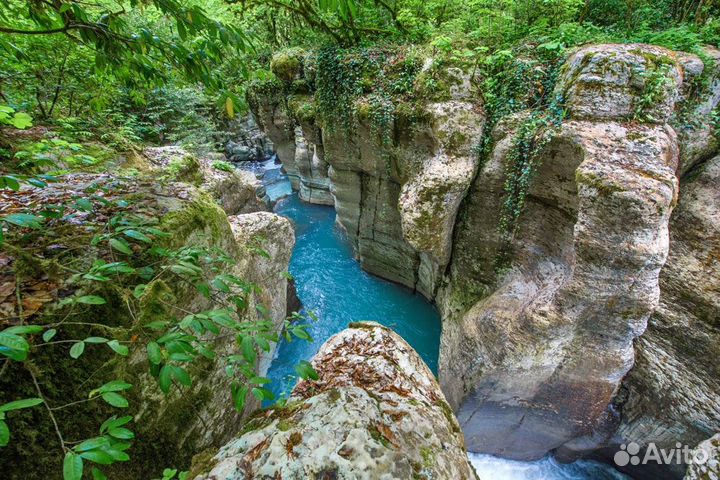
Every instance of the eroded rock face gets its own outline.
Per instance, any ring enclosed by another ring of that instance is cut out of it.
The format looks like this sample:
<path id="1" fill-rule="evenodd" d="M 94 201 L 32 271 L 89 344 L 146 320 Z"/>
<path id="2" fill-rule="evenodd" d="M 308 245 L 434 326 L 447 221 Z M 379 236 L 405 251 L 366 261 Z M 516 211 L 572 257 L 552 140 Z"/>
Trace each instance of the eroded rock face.
<path id="1" fill-rule="evenodd" d="M 523 459 L 538 458 L 572 440 L 592 432 L 614 398 L 622 380 L 634 363 L 633 341 L 645 331 L 648 320 L 659 304 L 660 288 L 658 277 L 668 254 L 668 222 L 678 194 L 677 168 L 680 154 L 675 133 L 666 123 L 680 94 L 682 67 L 672 52 L 654 47 L 604 45 L 584 48 L 569 57 L 557 90 L 565 93 L 570 116 L 540 154 L 539 168 L 531 186 L 512 246 L 514 251 L 511 267 L 497 276 L 494 267 L 500 245 L 497 227 L 502 207 L 496 193 L 503 191 L 505 162 L 522 115 L 502 121 L 494 134 L 495 148 L 471 191 L 458 228 L 449 288 L 439 295 L 444 316 L 440 364 L 440 382 L 465 431 L 469 449 Z M 653 105 L 638 105 L 638 98 L 647 86 L 650 70 L 664 77 L 657 81 L 667 89 Z M 466 297 L 467 290 L 482 298 L 478 303 Z M 625 121 L 643 114 L 644 123 Z M 455 289 L 470 285 L 465 291 Z"/>
<path id="2" fill-rule="evenodd" d="M 160 173 L 172 180 L 185 181 L 199 186 L 213 197 L 228 215 L 233 215 L 269 209 L 268 202 L 262 186 L 251 172 L 237 169 L 227 171 L 216 167 L 225 157 L 221 154 L 207 154 L 196 158 L 180 146 L 165 146 L 161 147 L 149 147 L 143 150 L 143 154 L 149 159 L 152 167 L 160 169 Z"/>
<path id="3" fill-rule="evenodd" d="M 475 474 L 467 459 L 463 443 L 463 435 L 432 374 L 414 350 L 395 333 L 375 323 L 356 324 L 329 339 L 312 361 L 320 377 L 318 381 L 302 381 L 295 388 L 286 406 L 258 413 L 244 428 L 245 433 L 222 448 L 206 468 L 209 472 L 196 472 L 202 465 L 195 465 L 192 473 L 205 480 L 233 480 L 257 478 L 307 479 L 312 478 L 397 479 L 429 478 L 446 479 L 476 479 Z"/>
<path id="4" fill-rule="evenodd" d="M 720 243 L 720 157 L 715 157 L 681 180 L 681 197 L 670 221 L 670 245 L 669 256 L 660 276 L 661 295 L 658 307 L 650 319 L 647 331 L 637 340 L 635 365 L 623 382 L 624 390 L 620 406 L 622 414 L 617 443 L 633 441 L 643 447 L 651 442 L 662 448 L 674 448 L 677 441 L 692 446 L 720 430 L 720 367 L 716 359 L 720 353 L 720 262 L 718 256 Z M 684 465 L 672 465 L 678 477 L 682 475 Z"/>
<path id="5" fill-rule="evenodd" d="M 449 68 L 446 73 L 452 85 L 445 101 L 429 102 L 424 99 L 422 119 L 395 119 L 379 133 L 366 116 L 357 114 L 352 127 L 336 124 L 318 126 L 312 95 L 297 95 L 285 105 L 279 97 L 271 92 L 258 92 L 250 103 L 270 136 L 278 146 L 279 156 L 301 198 L 312 203 L 334 204 L 338 222 L 345 230 L 364 269 L 377 275 L 417 290 L 430 299 L 434 296 L 451 255 L 453 229 L 458 208 L 476 172 L 478 159 L 474 148 L 479 144 L 485 120 L 479 97 L 472 90 L 469 77 L 459 69 Z M 368 109 L 369 99 L 362 97 L 357 100 L 358 113 Z M 284 70 L 277 77 L 295 80 L 299 74 Z M 284 144 L 285 154 L 279 148 Z"/>

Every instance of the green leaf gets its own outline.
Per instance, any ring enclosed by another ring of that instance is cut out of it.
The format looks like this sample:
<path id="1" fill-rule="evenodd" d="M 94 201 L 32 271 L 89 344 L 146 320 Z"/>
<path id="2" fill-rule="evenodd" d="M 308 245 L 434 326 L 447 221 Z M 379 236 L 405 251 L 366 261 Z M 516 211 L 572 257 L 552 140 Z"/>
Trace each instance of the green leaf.
<path id="1" fill-rule="evenodd" d="M 128 237 L 137 240 L 141 241 L 145 243 L 152 243 L 152 241 L 149 237 L 142 233 L 138 231 L 130 229 L 131 230 L 127 230 L 123 231 L 123 234 Z"/>
<path id="2" fill-rule="evenodd" d="M 83 471 L 83 461 L 81 457 L 72 451 L 68 451 L 65 456 L 63 466 L 63 476 L 64 480 L 81 480 Z"/>
<path id="3" fill-rule="evenodd" d="M 162 391 L 167 394 L 169 392 L 172 381 L 172 371 L 170 365 L 164 365 L 159 374 L 159 385 Z"/>
<path id="4" fill-rule="evenodd" d="M 273 393 L 269 390 L 261 387 L 254 387 L 251 391 L 254 396 L 260 401 L 267 400 L 273 400 L 275 397 Z"/>
<path id="5" fill-rule="evenodd" d="M 99 296 L 91 295 L 84 296 L 76 297 L 75 302 L 83 304 L 96 305 L 101 305 L 106 303 L 105 299 Z"/>
<path id="6" fill-rule="evenodd" d="M 92 474 L 93 480 L 108 480 L 107 476 L 101 471 L 97 468 L 93 468 L 92 470 Z M 65 5 L 69 5 L 67 4 L 62 4 Z"/>
<path id="7" fill-rule="evenodd" d="M 189 375 L 186 370 L 181 367 L 172 366 L 172 376 L 180 383 L 185 386 L 191 386 L 192 381 Z"/>
<path id="8" fill-rule="evenodd" d="M 127 408 L 129 404 L 127 400 L 121 395 L 117 393 L 113 392 L 109 392 L 102 394 L 102 398 L 109 404 L 115 407 L 122 408 Z"/>
<path id="9" fill-rule="evenodd" d="M 29 351 L 29 345 L 27 341 L 22 337 L 11 333 L 7 333 L 4 331 L 0 333 L 0 345 L 8 347 L 12 349 L 23 351 Z"/>
<path id="10" fill-rule="evenodd" d="M 24 399 L 15 401 L 0 405 L 0 412 L 4 412 L 21 409 L 33 407 L 42 403 L 43 403 L 43 400 L 39 398 L 28 398 Z"/>
<path id="11" fill-rule="evenodd" d="M 14 326 L 3 330 L 3 333 L 14 334 L 19 335 L 30 334 L 34 334 L 39 333 L 43 331 L 43 327 L 38 325 L 25 325 L 21 326 Z"/>
<path id="12" fill-rule="evenodd" d="M 85 348 L 85 342 L 81 341 L 74 344 L 73 345 L 70 350 L 70 356 L 75 359 L 79 358 L 83 353 Z"/>
<path id="13" fill-rule="evenodd" d="M 147 348 L 147 352 L 149 361 L 153 364 L 157 365 L 161 363 L 162 359 L 162 354 L 161 349 L 157 343 L 153 341 L 153 342 L 148 343 Z"/>
<path id="14" fill-rule="evenodd" d="M 96 437 L 84 441 L 72 449 L 77 452 L 87 451 L 109 446 L 110 444 L 109 440 L 104 437 Z"/>
<path id="15" fill-rule="evenodd" d="M 8 445 L 10 437 L 10 432 L 6 422 L 2 420 L 0 420 L 0 447 L 4 447 Z"/>
<path id="16" fill-rule="evenodd" d="M 102 337 L 89 337 L 84 339 L 84 342 L 92 344 L 96 344 L 107 343 L 109 339 Z"/>
<path id="17" fill-rule="evenodd" d="M 116 428 L 122 426 L 130 422 L 134 418 L 129 415 L 118 418 L 116 416 L 112 416 L 103 423 L 100 428 L 100 433 L 104 433 L 107 429 Z"/>
<path id="18" fill-rule="evenodd" d="M 18 112 L 14 114 L 11 122 L 14 127 L 20 129 L 24 129 L 32 126 L 32 117 L 26 113 L 22 112 Z"/>
<path id="19" fill-rule="evenodd" d="M 295 370 L 301 378 L 306 380 L 308 379 L 315 380 L 315 381 L 319 380 L 319 376 L 312 366 L 308 361 L 302 360 L 299 364 L 295 366 Z"/>
<path id="20" fill-rule="evenodd" d="M 108 465 L 113 464 L 114 460 L 112 456 L 104 451 L 98 450 L 91 450 L 80 453 L 80 456 L 84 459 L 91 461 L 98 464 L 104 465 Z"/>
<path id="21" fill-rule="evenodd" d="M 128 255 L 132 255 L 132 251 L 128 243 L 124 239 L 118 238 L 111 238 L 109 241 L 111 247 L 120 252 Z"/>
<path id="22" fill-rule="evenodd" d="M 114 428 L 108 430 L 108 434 L 113 437 L 123 440 L 128 440 L 134 438 L 134 434 L 131 430 L 124 428 Z"/>
<path id="23" fill-rule="evenodd" d="M 91 391 L 88 397 L 94 397 L 95 395 L 110 392 L 114 392 L 126 390 L 132 387 L 132 385 L 123 381 L 119 380 L 114 380 L 104 384 L 100 387 Z"/>
<path id="24" fill-rule="evenodd" d="M 144 284 L 139 284 L 137 285 L 136 285 L 133 291 L 133 295 L 136 299 L 140 299 L 144 293 L 148 285 Z"/>
<path id="25" fill-rule="evenodd" d="M 129 350 L 127 346 L 121 344 L 116 340 L 112 340 L 106 344 L 114 351 L 118 354 L 122 356 L 127 356 L 129 352 Z"/>
<path id="26" fill-rule="evenodd" d="M 56 335 L 57 331 L 56 329 L 49 329 L 44 333 L 42 337 L 45 342 L 49 342 Z"/>
<path id="27" fill-rule="evenodd" d="M 34 215 L 21 213 L 14 213 L 1 218 L 2 220 L 20 227 L 24 227 L 36 229 L 41 228 L 42 217 Z"/>
<path id="28" fill-rule="evenodd" d="M 250 363 L 254 363 L 256 357 L 256 353 L 254 349 L 254 342 L 252 336 L 246 336 L 242 338 L 241 344 L 244 358 Z"/>

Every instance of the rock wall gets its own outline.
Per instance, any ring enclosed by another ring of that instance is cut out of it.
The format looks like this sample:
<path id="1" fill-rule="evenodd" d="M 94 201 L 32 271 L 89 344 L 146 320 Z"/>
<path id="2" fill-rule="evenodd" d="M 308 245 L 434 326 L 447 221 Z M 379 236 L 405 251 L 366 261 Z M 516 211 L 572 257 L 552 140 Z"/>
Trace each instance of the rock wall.
<path id="1" fill-rule="evenodd" d="M 301 82 L 303 59 L 283 71 L 285 83 L 256 96 L 257 111 L 273 111 L 273 126 L 282 118 L 288 151 L 321 149 L 337 214 L 365 270 L 411 287 L 436 300 L 443 317 L 439 381 L 465 432 L 469 449 L 523 459 L 538 458 L 551 451 L 568 460 L 589 455 L 609 461 L 620 443 L 694 444 L 720 430 L 718 371 L 712 360 L 718 352 L 717 251 L 717 140 L 714 117 L 720 99 L 719 52 L 709 47 L 702 58 L 649 45 L 586 45 L 570 55 L 561 70 L 556 92 L 568 114 L 536 155 L 537 170 L 528 186 L 526 200 L 510 242 L 511 262 L 499 269 L 507 244 L 501 229 L 508 171 L 522 130 L 533 114 L 525 111 L 501 119 L 490 134 L 492 149 L 481 166 L 472 148 L 482 136 L 484 117 L 469 78 L 460 71 L 443 67 L 452 87 L 444 98 L 423 97 L 421 116 L 395 115 L 389 136 L 379 137 L 367 112 L 373 87 L 362 91 L 352 107 L 354 129 L 320 123 L 309 85 L 286 106 L 272 100 L 280 89 L 290 93 Z M 684 464 L 659 470 L 631 471 L 635 476 L 682 475 Z M 420 75 L 433 68 L 428 60 Z M 289 165 L 306 178 L 314 176 Z"/>
<path id="2" fill-rule="evenodd" d="M 259 412 L 244 426 L 240 435 L 226 445 L 211 459 L 198 457 L 188 478 L 235 480 L 255 478 L 305 479 L 310 478 L 401 479 L 476 479 L 476 475 L 466 456 L 462 433 L 432 374 L 414 350 L 396 334 L 376 323 L 359 323 L 330 338 L 321 348 L 312 363 L 319 376 L 318 381 L 304 380 L 296 386 L 286 405 Z"/>
<path id="3" fill-rule="evenodd" d="M 466 434 L 468 449 L 524 459 L 538 458 L 555 449 L 569 459 L 633 440 L 643 446 L 652 441 L 674 446 L 675 442 L 694 444 L 719 429 L 717 369 L 703 359 L 717 351 L 715 259 L 709 253 L 716 241 L 716 179 L 711 160 L 698 177 L 698 165 L 713 148 L 714 138 L 686 133 L 678 140 L 674 127 L 684 109 L 715 108 L 715 88 L 696 106 L 690 103 L 691 84 L 703 73 L 696 57 L 646 45 L 599 45 L 581 48 L 567 59 L 556 91 L 564 97 L 569 116 L 541 153 L 512 245 L 512 263 L 505 271 L 495 269 L 502 242 L 498 230 L 507 160 L 525 114 L 503 119 L 493 132 L 494 148 L 469 193 L 459 216 L 448 280 L 438 297 L 444 321 L 441 345 L 440 382 Z M 679 185 L 676 171 L 694 172 Z M 681 476 L 684 466 L 678 466 L 663 474 Z M 681 206 L 672 214 L 679 195 Z M 708 126 L 701 120 L 700 132 Z"/>
<path id="4" fill-rule="evenodd" d="M 278 62 L 274 63 L 277 77 L 291 79 L 281 84 L 256 90 L 251 96 L 250 106 L 277 147 L 279 156 L 301 198 L 312 203 L 334 204 L 338 223 L 344 228 L 364 269 L 374 274 L 417 290 L 429 298 L 433 298 L 451 256 L 452 237 L 457 211 L 477 169 L 478 159 L 475 149 L 483 135 L 484 117 L 480 100 L 471 87 L 469 76 L 459 69 L 443 67 L 443 74 L 451 85 L 442 99 L 420 97 L 419 110 L 406 117 L 397 114 L 391 123 L 378 130 L 369 117 L 371 90 L 356 100 L 351 128 L 321 119 L 311 93 L 293 93 L 303 72 L 303 58 L 299 58 L 293 71 L 277 71 Z M 283 102 L 282 92 L 293 97 Z M 427 61 L 424 69 L 430 69 L 433 61 Z"/>

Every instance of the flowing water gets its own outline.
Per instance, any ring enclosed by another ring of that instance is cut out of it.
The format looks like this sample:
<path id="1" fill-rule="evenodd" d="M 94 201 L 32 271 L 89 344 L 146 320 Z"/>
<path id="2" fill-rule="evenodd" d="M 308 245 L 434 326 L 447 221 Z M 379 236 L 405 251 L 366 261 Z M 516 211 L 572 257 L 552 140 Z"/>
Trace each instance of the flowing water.
<path id="1" fill-rule="evenodd" d="M 292 194 L 289 182 L 272 159 L 252 168 L 257 172 L 263 172 L 263 182 L 270 198 L 276 202 L 275 212 L 292 220 L 295 228 L 296 242 L 289 268 L 290 272 L 295 279 L 298 296 L 306 309 L 313 311 L 318 317 L 309 330 L 315 342 L 310 343 L 303 341 L 281 342 L 268 373 L 274 393 L 282 396 L 288 394 L 297 380 L 293 367 L 300 359 L 309 360 L 329 337 L 345 328 L 352 321 L 373 320 L 392 328 L 414 347 L 433 372 L 437 373 L 440 331 L 440 318 L 435 308 L 421 296 L 405 288 L 370 275 L 361 269 L 343 232 L 335 223 L 335 213 L 332 207 L 313 205 L 300 201 L 296 194 Z M 499 480 L 612 480 L 626 478 L 609 467 L 592 461 L 580 461 L 570 464 L 560 464 L 551 457 L 533 462 L 510 461 L 487 455 L 469 454 L 470 459 L 481 478 Z"/>

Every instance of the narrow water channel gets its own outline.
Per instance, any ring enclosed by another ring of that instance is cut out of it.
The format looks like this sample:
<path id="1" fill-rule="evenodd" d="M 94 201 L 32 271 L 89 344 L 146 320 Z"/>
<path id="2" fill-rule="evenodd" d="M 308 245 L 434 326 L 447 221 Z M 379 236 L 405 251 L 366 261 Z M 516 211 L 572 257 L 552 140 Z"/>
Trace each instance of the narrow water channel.
<path id="1" fill-rule="evenodd" d="M 270 198 L 276 202 L 275 212 L 290 219 L 294 223 L 296 242 L 289 269 L 295 280 L 298 296 L 306 309 L 314 311 L 318 318 L 309 330 L 314 339 L 312 343 L 301 341 L 281 342 L 268 373 L 273 391 L 277 396 L 287 396 L 297 380 L 293 367 L 300 359 L 310 360 L 320 347 L 329 337 L 345 328 L 351 321 L 372 320 L 390 327 L 412 345 L 436 375 L 441 324 L 437 310 L 421 296 L 408 289 L 368 274 L 361 269 L 343 232 L 335 223 L 335 213 L 332 207 L 313 205 L 303 202 L 291 191 L 290 184 L 277 165 L 271 160 L 254 168 L 263 173 L 263 182 Z M 487 455 L 470 453 L 469 457 L 481 478 L 497 480 L 619 480 L 627 478 L 608 466 L 593 461 L 580 461 L 570 464 L 560 464 L 551 457 L 533 462 L 510 461 Z"/>

